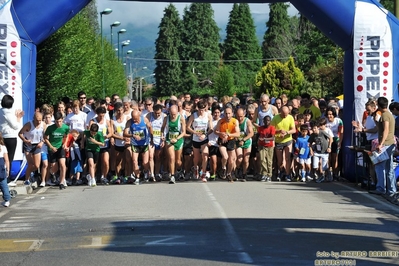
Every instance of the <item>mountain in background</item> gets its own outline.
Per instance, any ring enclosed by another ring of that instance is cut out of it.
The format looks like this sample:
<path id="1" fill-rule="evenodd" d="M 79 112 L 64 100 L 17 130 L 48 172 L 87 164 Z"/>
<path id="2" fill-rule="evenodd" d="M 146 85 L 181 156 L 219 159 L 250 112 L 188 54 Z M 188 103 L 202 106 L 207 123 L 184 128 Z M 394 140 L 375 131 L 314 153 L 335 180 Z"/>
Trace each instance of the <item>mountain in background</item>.
<path id="1" fill-rule="evenodd" d="M 130 44 L 124 48 L 124 53 L 132 49 L 132 53 L 128 55 L 126 54 L 123 56 L 127 56 L 126 65 L 126 71 L 134 76 L 133 77 L 141 76 L 141 77 L 150 75 L 155 67 L 155 61 L 153 60 L 155 53 L 155 41 L 158 36 L 158 28 L 159 24 L 149 24 L 143 27 L 138 27 L 133 24 L 129 24 L 123 28 L 126 28 L 126 33 L 119 35 L 120 43 L 126 40 L 130 40 Z M 261 45 L 266 29 L 266 19 L 265 14 L 252 14 L 256 28 L 256 34 Z M 221 42 L 226 38 L 226 24 L 219 24 L 220 32 Z M 116 46 L 118 36 L 117 31 L 118 33 L 119 28 L 113 28 L 113 42 L 116 48 Z M 106 33 L 104 30 L 104 35 L 110 42 L 110 32 Z"/>

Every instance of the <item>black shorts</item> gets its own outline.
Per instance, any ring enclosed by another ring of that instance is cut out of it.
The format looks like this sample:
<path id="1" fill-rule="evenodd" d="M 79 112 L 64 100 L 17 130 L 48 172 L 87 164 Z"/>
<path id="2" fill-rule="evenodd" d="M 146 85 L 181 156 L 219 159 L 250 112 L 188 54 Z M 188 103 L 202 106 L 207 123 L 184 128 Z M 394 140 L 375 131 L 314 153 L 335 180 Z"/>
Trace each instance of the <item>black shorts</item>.
<path id="1" fill-rule="evenodd" d="M 102 154 L 108 152 L 109 152 L 109 148 L 101 148 L 99 153 Z"/>
<path id="2" fill-rule="evenodd" d="M 222 146 L 226 147 L 227 151 L 231 151 L 235 150 L 235 145 L 236 141 L 234 139 L 230 140 L 229 140 L 225 143 L 224 144 L 220 138 L 218 140 L 219 147 Z"/>
<path id="3" fill-rule="evenodd" d="M 122 153 L 126 150 L 126 146 L 114 146 L 115 151 L 120 152 L 118 153 Z"/>
<path id="4" fill-rule="evenodd" d="M 210 141 L 207 139 L 201 142 L 192 141 L 192 144 L 193 148 L 200 149 L 201 149 L 201 146 L 208 143 Z"/>
<path id="5" fill-rule="evenodd" d="M 66 158 L 66 154 L 64 149 L 61 147 L 55 152 L 49 151 L 49 162 L 52 163 L 56 163 L 59 159 Z"/>
<path id="6" fill-rule="evenodd" d="M 217 157 L 221 157 L 220 150 L 219 152 L 219 147 L 217 146 L 210 146 L 209 148 L 208 146 L 209 152 L 209 156 L 213 156 L 216 155 Z"/>
<path id="7" fill-rule="evenodd" d="M 92 158 L 94 162 L 95 165 L 98 162 L 99 156 L 100 153 L 95 151 L 86 151 L 86 157 L 87 159 Z"/>
<path id="8" fill-rule="evenodd" d="M 137 153 L 143 153 L 149 150 L 149 145 L 138 146 L 132 145 L 132 152 Z"/>
<path id="9" fill-rule="evenodd" d="M 290 147 L 288 146 L 292 145 L 293 141 L 291 139 L 290 141 L 283 143 L 276 143 L 275 145 L 276 149 L 281 150 L 282 150 L 286 147 Z"/>

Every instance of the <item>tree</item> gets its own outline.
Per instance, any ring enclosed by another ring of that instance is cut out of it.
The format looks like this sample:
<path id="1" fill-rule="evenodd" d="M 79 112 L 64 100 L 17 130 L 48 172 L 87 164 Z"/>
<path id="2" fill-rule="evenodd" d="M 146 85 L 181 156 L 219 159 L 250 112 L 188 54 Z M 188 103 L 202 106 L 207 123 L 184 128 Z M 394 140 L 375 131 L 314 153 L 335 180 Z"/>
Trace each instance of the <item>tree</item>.
<path id="1" fill-rule="evenodd" d="M 171 3 L 164 11 L 164 15 L 159 26 L 159 30 L 158 37 L 155 42 L 156 46 L 156 53 L 154 58 L 157 59 L 156 63 L 156 67 L 154 71 L 155 75 L 157 92 L 158 95 L 167 96 L 175 94 L 181 90 L 182 80 L 181 82 L 182 65 L 179 59 L 179 49 L 181 46 L 181 21 L 176 7 Z"/>
<path id="2" fill-rule="evenodd" d="M 227 95 L 231 96 L 234 88 L 234 80 L 233 73 L 229 66 L 227 65 L 221 65 L 218 70 L 214 78 L 213 87 L 213 93 L 220 98 L 221 97 L 225 95 Z"/>
<path id="3" fill-rule="evenodd" d="M 104 64 L 102 58 L 101 40 L 96 29 L 93 25 L 98 25 L 98 20 L 93 21 L 93 13 L 96 8 L 95 2 L 92 2 L 48 39 L 38 46 L 37 69 L 37 81 L 36 98 L 39 105 L 45 103 L 54 104 L 63 97 L 67 96 L 74 99 L 80 90 L 85 91 L 88 96 L 98 96 L 103 94 L 103 72 L 106 86 L 104 88 L 108 94 L 117 93 L 125 96 L 126 90 L 126 81 L 122 65 L 113 58 L 110 53 L 115 57 L 114 53 L 110 45 L 104 45 Z"/>
<path id="4" fill-rule="evenodd" d="M 394 2 L 397 0 L 382 0 L 380 1 L 381 5 L 382 5 L 393 14 L 395 14 L 394 7 Z"/>
<path id="5" fill-rule="evenodd" d="M 299 25 L 297 45 L 296 44 L 295 51 L 296 61 L 299 68 L 306 73 L 312 68 L 312 66 L 318 62 L 326 62 L 336 58 L 337 54 L 340 49 L 337 45 L 325 36 L 321 31 L 317 29 L 315 25 L 308 20 L 308 19 L 301 15 L 299 20 Z"/>
<path id="6" fill-rule="evenodd" d="M 180 52 L 181 60 L 183 60 L 182 69 L 183 84 L 182 89 L 185 91 L 190 91 L 196 87 L 204 80 L 212 80 L 213 77 L 218 68 L 220 56 L 219 42 L 220 38 L 219 33 L 219 29 L 214 19 L 214 13 L 210 3 L 193 3 L 187 8 L 185 8 L 183 18 L 182 41 L 182 46 Z"/>
<path id="7" fill-rule="evenodd" d="M 226 39 L 223 45 L 223 59 L 227 61 L 224 63 L 230 67 L 234 74 L 234 85 L 238 88 L 245 90 L 247 90 L 249 86 L 253 85 L 255 73 L 260 69 L 262 62 L 262 56 L 261 49 L 258 43 L 255 26 L 248 4 L 244 3 L 245 4 L 234 4 L 231 13 L 230 11 L 229 21 L 226 28 L 227 36 L 226 34 Z"/>
<path id="8" fill-rule="evenodd" d="M 270 10 L 269 19 L 266 24 L 267 28 L 266 32 L 264 36 L 263 47 L 263 57 L 266 61 L 271 59 L 278 60 L 287 60 L 289 56 L 293 55 L 294 45 L 294 40 L 291 29 L 290 24 L 290 19 L 288 15 L 288 10 L 289 4 L 283 3 L 273 3 L 269 4 Z"/>
<path id="9" fill-rule="evenodd" d="M 255 84 L 258 89 L 257 93 L 258 97 L 261 93 L 265 93 L 272 97 L 277 97 L 283 94 L 287 94 L 291 98 L 292 98 L 298 95 L 303 85 L 304 80 L 304 76 L 300 69 L 295 66 L 294 58 L 290 57 L 289 60 L 284 63 L 276 60 L 268 62 L 261 70 L 256 76 L 256 80 Z"/>
<path id="10" fill-rule="evenodd" d="M 343 79 L 344 74 L 343 67 L 344 59 L 343 52 L 338 55 L 337 61 L 335 59 L 328 61 L 324 61 L 314 65 L 310 70 L 307 75 L 307 80 L 313 84 L 321 89 L 323 97 L 327 95 L 336 96 L 343 94 L 343 86 L 344 88 Z"/>

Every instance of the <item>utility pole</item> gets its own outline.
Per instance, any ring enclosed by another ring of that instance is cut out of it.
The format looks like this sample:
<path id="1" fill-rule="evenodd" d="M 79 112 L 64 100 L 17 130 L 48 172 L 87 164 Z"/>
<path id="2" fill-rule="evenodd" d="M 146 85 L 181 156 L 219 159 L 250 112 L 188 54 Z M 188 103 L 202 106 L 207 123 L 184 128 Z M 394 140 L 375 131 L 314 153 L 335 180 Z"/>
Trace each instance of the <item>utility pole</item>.
<path id="1" fill-rule="evenodd" d="M 395 17 L 399 18 L 399 0 L 394 0 L 394 13 Z"/>

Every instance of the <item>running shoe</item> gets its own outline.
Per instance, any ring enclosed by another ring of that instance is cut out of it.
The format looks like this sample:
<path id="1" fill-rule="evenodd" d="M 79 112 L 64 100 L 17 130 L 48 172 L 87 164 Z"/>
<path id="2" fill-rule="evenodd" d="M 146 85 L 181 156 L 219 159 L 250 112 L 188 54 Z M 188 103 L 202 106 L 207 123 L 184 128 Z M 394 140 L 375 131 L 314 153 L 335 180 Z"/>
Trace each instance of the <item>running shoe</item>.
<path id="1" fill-rule="evenodd" d="M 220 178 L 222 179 L 226 179 L 226 175 L 227 169 L 226 168 L 222 168 L 221 172 L 220 173 Z"/>
<path id="2" fill-rule="evenodd" d="M 214 174 L 210 176 L 209 179 L 211 181 L 217 180 L 216 179 L 216 175 Z"/>
<path id="3" fill-rule="evenodd" d="M 7 207 L 11 206 L 10 205 L 10 201 L 4 201 L 3 203 L 2 201 L 2 206 Z"/>
<path id="4" fill-rule="evenodd" d="M 321 175 L 316 181 L 316 183 L 320 183 L 325 181 L 325 179 L 324 175 Z"/>
<path id="5" fill-rule="evenodd" d="M 267 175 L 266 177 L 265 175 L 261 177 L 260 180 L 262 182 L 266 182 L 267 180 Z"/>
<path id="6" fill-rule="evenodd" d="M 199 171 L 198 166 L 193 166 L 192 169 L 193 175 L 195 179 L 198 179 L 199 177 Z"/>
<path id="7" fill-rule="evenodd" d="M 46 183 L 45 182 L 41 182 L 39 186 L 41 187 L 45 187 Z"/>
<path id="8" fill-rule="evenodd" d="M 202 182 L 207 182 L 206 174 L 204 174 L 206 173 L 202 174 L 201 178 Z"/>
<path id="9" fill-rule="evenodd" d="M 149 182 L 149 173 L 146 171 L 144 171 L 144 180 L 145 182 Z"/>
<path id="10" fill-rule="evenodd" d="M 127 182 L 125 183 L 130 184 L 134 184 L 136 180 L 135 176 L 134 176 L 132 173 L 130 177 L 127 177 Z"/>
<path id="11" fill-rule="evenodd" d="M 24 183 L 25 186 L 30 186 L 31 184 L 30 180 L 25 180 Z"/>
<path id="12" fill-rule="evenodd" d="M 134 185 L 140 185 L 140 179 L 138 178 L 136 178 L 134 182 Z"/>
<path id="13" fill-rule="evenodd" d="M 95 178 L 92 178 L 91 185 L 91 187 L 96 187 L 97 186 Z"/>
<path id="14" fill-rule="evenodd" d="M 101 180 L 101 184 L 105 185 L 109 185 L 109 182 L 107 178 L 102 177 Z"/>
<path id="15" fill-rule="evenodd" d="M 170 178 L 169 184 L 175 184 L 175 177 L 172 175 Z"/>

